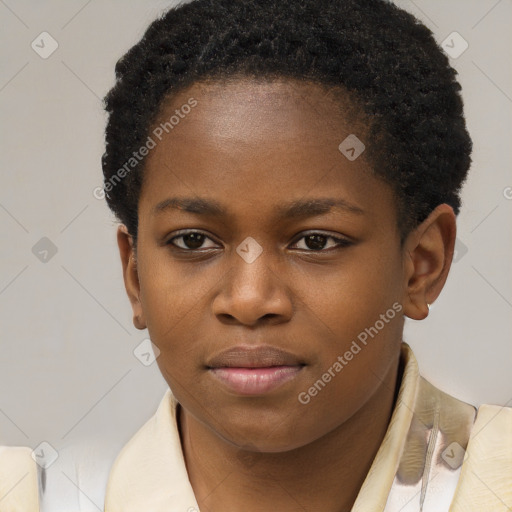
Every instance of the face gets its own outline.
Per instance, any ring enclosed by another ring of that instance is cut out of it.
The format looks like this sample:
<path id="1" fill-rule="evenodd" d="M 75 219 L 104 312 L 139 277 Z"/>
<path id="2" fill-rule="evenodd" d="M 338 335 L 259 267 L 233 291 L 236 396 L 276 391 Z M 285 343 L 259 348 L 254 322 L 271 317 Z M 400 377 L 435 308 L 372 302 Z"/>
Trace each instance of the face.
<path id="1" fill-rule="evenodd" d="M 403 327 L 404 272 L 396 214 L 395 198 L 391 189 L 373 174 L 364 152 L 352 161 L 337 147 L 352 133 L 367 145 L 364 125 L 350 120 L 336 101 L 317 85 L 289 81 L 257 82 L 247 79 L 225 83 L 195 84 L 172 98 L 161 113 L 162 123 L 175 116 L 166 132 L 158 122 L 149 134 L 156 143 L 147 157 L 140 201 L 134 310 L 139 328 L 147 326 L 151 339 L 161 352 L 156 362 L 172 391 L 185 410 L 218 435 L 236 446 L 252 445 L 263 451 L 284 451 L 309 444 L 346 422 L 375 394 L 397 356 Z"/>

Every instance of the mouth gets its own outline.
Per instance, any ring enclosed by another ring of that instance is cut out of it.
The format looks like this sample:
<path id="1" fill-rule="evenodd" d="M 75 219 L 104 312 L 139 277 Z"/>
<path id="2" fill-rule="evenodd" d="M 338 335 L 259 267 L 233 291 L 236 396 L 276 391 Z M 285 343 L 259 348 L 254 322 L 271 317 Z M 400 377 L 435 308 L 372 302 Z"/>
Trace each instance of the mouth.
<path id="1" fill-rule="evenodd" d="M 269 346 L 260 346 L 256 347 L 246 346 L 237 346 L 221 353 L 209 361 L 206 367 L 213 377 L 224 384 L 230 391 L 242 395 L 263 395 L 274 390 L 297 377 L 305 364 L 300 358 L 288 352 Z"/>

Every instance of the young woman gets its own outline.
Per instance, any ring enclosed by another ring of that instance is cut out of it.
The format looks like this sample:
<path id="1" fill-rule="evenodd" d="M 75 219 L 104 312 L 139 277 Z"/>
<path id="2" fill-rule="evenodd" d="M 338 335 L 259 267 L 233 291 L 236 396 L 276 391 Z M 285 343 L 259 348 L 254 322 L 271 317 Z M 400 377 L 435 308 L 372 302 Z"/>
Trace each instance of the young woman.
<path id="1" fill-rule="evenodd" d="M 196 0 L 168 11 L 150 26 L 142 39 L 116 64 L 116 84 L 105 99 L 109 117 L 103 166 L 107 203 L 120 221 L 117 235 L 126 289 L 132 306 L 135 327 L 149 330 L 160 369 L 169 386 L 157 412 L 123 449 L 111 469 L 105 499 L 106 512 L 350 511 L 497 511 L 512 508 L 512 409 L 484 404 L 478 410 L 437 389 L 420 376 L 415 356 L 402 338 L 405 317 L 423 320 L 444 286 L 452 261 L 461 188 L 470 164 L 471 140 L 466 130 L 457 76 L 428 29 L 411 15 L 383 0 Z"/>

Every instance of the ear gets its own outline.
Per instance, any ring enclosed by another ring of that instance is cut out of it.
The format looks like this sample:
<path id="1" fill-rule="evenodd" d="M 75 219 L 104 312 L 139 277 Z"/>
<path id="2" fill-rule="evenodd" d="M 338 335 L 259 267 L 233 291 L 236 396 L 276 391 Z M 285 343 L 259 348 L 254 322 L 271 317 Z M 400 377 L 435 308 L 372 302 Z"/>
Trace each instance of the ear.
<path id="1" fill-rule="evenodd" d="M 427 317 L 429 312 L 429 306 L 439 295 L 446 281 L 453 257 L 456 234 L 456 218 L 452 208 L 445 203 L 437 206 L 423 222 L 409 234 L 404 244 L 404 287 L 405 295 L 403 304 L 405 315 L 412 319 L 421 320 Z"/>
<path id="2" fill-rule="evenodd" d="M 133 310 L 133 323 L 136 328 L 141 330 L 146 328 L 146 323 L 140 300 L 140 287 L 137 270 L 136 253 L 133 244 L 133 237 L 129 234 L 127 228 L 123 225 L 119 225 L 117 232 L 117 240 L 121 258 L 125 288 Z"/>

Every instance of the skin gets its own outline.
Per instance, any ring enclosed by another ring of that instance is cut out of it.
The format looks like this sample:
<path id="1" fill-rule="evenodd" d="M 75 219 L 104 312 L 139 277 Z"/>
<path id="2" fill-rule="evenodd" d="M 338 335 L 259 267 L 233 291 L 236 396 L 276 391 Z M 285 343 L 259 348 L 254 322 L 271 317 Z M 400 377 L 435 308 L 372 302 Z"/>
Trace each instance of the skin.
<path id="1" fill-rule="evenodd" d="M 181 405 L 179 416 L 181 440 L 190 481 L 202 511 L 347 511 L 351 508 L 385 434 L 394 406 L 404 316 L 418 320 L 428 316 L 428 305 L 438 297 L 448 275 L 455 239 L 455 214 L 447 204 L 440 205 L 401 244 L 397 226 L 396 198 L 390 187 L 374 175 L 364 154 L 350 162 L 337 147 L 352 132 L 364 141 L 365 125 L 355 121 L 318 85 L 289 80 L 261 81 L 241 79 L 226 83 L 196 83 L 167 101 L 160 117 L 165 120 L 192 96 L 199 103 L 148 155 L 139 207 L 139 226 L 136 244 L 123 225 L 117 231 L 125 284 L 137 329 L 147 328 L 154 344 L 159 348 L 158 367 Z M 221 351 L 239 344 L 267 344 L 292 352 L 306 364 L 295 378 L 269 393 L 248 398 L 229 391 L 207 371 L 206 362 Z M 306 405 L 299 402 L 298 394 L 308 390 L 366 328 L 372 326 L 396 302 L 404 308 Z M 281 220 L 273 210 L 293 199 L 340 197 L 364 213 L 339 208 L 319 215 Z M 172 208 L 154 215 L 153 208 L 166 198 L 195 196 L 220 202 L 230 214 L 219 218 Z M 264 250 L 255 261 L 247 263 L 235 250 L 250 235 Z M 202 244 L 191 245 L 189 237 L 175 239 L 177 230 L 197 230 L 206 235 Z M 318 246 L 308 245 L 304 237 L 312 232 L 327 236 Z M 350 240 L 352 245 L 338 247 L 328 235 Z"/>

